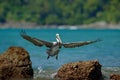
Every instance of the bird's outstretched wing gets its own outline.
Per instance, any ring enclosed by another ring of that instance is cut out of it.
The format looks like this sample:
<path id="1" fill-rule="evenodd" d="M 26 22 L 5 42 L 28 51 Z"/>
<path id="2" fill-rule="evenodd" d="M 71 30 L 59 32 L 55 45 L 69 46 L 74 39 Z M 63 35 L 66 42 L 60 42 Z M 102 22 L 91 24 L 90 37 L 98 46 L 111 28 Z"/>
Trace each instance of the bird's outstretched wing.
<path id="1" fill-rule="evenodd" d="M 22 38 L 23 38 L 29 41 L 35 45 L 40 47 L 45 45 L 47 47 L 52 47 L 53 44 L 50 42 L 49 42 L 35 38 L 28 36 L 24 30 L 22 30 L 21 33 Z"/>
<path id="2" fill-rule="evenodd" d="M 91 41 L 79 42 L 67 43 L 61 44 L 66 48 L 71 48 L 78 47 L 86 45 L 100 41 L 102 40 L 98 39 L 96 40 Z"/>

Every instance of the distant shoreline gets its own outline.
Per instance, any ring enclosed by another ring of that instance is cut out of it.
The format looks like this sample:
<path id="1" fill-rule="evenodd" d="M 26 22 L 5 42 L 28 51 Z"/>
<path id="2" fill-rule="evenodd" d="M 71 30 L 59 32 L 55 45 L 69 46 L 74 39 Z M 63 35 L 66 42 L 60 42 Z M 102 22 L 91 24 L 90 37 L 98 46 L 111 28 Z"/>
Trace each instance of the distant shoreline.
<path id="1" fill-rule="evenodd" d="M 0 23 L 0 29 L 15 28 L 22 28 L 29 29 L 33 29 L 46 28 L 44 29 L 51 28 L 66 29 L 76 30 L 77 29 L 120 29 L 120 24 L 109 24 L 105 22 L 98 22 L 89 24 L 79 25 L 39 25 L 35 23 L 25 22 L 7 22 L 5 23 Z"/>

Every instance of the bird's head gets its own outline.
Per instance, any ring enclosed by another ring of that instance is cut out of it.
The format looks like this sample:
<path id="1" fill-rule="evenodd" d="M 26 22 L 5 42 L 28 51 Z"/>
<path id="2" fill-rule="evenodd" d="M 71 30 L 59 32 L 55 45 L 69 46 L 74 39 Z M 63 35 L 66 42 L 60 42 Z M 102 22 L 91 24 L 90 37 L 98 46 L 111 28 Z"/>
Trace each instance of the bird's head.
<path id="1" fill-rule="evenodd" d="M 58 33 L 56 33 L 56 39 L 58 43 L 60 38 L 60 37 Z"/>
<path id="2" fill-rule="evenodd" d="M 60 34 L 56 33 L 56 37 L 59 37 L 59 35 Z"/>
<path id="3" fill-rule="evenodd" d="M 63 43 L 62 42 L 60 38 L 60 36 L 57 32 L 56 37 L 57 42 Z"/>

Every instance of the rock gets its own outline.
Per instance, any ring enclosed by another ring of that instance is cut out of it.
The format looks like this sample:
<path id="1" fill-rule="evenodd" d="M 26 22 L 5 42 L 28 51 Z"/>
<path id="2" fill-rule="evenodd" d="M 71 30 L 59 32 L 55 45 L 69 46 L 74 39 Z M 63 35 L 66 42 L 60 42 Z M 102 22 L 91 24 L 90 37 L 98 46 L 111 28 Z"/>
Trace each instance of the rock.
<path id="1" fill-rule="evenodd" d="M 102 76 L 101 70 L 101 66 L 98 61 L 94 60 L 96 61 L 85 61 L 70 63 L 66 64 L 61 67 L 58 71 L 56 76 L 54 76 L 61 79 L 59 80 L 101 80 Z"/>
<path id="2" fill-rule="evenodd" d="M 110 80 L 120 80 L 120 74 L 111 74 L 110 76 Z"/>
<path id="3" fill-rule="evenodd" d="M 20 47 L 10 47 L 5 53 L 1 54 L 0 55 L 0 80 L 18 80 L 18 79 L 20 80 L 25 79 L 23 80 L 33 79 L 33 70 L 31 65 L 32 63 L 31 64 L 29 53 L 27 51 Z"/>

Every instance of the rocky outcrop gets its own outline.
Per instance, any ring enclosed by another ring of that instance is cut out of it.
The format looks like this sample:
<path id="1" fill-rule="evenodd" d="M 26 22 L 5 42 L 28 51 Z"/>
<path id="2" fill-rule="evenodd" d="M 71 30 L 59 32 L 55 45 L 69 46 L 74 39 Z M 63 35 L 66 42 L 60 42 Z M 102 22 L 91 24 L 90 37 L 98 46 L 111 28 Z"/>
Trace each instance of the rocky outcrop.
<path id="1" fill-rule="evenodd" d="M 110 80 L 120 80 L 120 74 L 111 74 L 110 76 Z"/>
<path id="2" fill-rule="evenodd" d="M 56 77 L 60 78 L 60 80 L 101 80 L 102 76 L 101 70 L 101 66 L 98 61 L 83 61 L 79 62 L 69 63 L 62 66 L 58 71 Z"/>
<path id="3" fill-rule="evenodd" d="M 30 57 L 27 51 L 20 47 L 10 47 L 6 52 L 0 55 L 0 80 L 20 80 L 25 79 L 23 80 L 32 79 L 33 77 L 33 70 L 31 64 Z"/>

